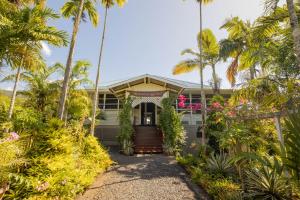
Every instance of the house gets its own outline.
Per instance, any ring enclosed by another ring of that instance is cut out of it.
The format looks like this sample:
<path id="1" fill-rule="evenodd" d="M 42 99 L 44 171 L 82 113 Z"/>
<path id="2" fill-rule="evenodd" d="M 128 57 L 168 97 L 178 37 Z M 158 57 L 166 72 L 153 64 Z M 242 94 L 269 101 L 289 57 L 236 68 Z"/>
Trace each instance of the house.
<path id="1" fill-rule="evenodd" d="M 161 99 L 172 96 L 178 97 L 181 94 L 186 96 L 189 103 L 200 103 L 201 99 L 200 90 L 200 84 L 172 79 L 154 75 L 145 74 L 122 81 L 117 82 L 100 88 L 99 93 L 99 107 L 102 113 L 102 119 L 100 125 L 96 126 L 95 134 L 105 145 L 114 145 L 118 144 L 117 140 L 117 136 L 119 132 L 119 126 L 118 115 L 119 111 L 122 107 L 121 100 L 131 95 L 133 100 L 132 107 L 132 123 L 135 128 L 136 126 L 136 132 L 142 132 L 149 135 L 157 129 L 154 128 L 158 125 L 159 119 L 159 115 L 161 111 Z M 191 145 L 196 141 L 200 141 L 200 135 L 197 131 L 201 121 L 201 110 L 183 109 L 178 107 L 176 102 L 174 102 L 174 106 L 178 112 L 183 112 L 182 123 L 185 127 L 187 138 L 187 145 Z M 213 91 L 210 86 L 205 86 L 205 93 L 207 102 L 213 95 Z M 220 94 L 226 98 L 230 97 L 232 90 L 228 89 L 221 89 Z M 145 137 L 143 142 L 151 141 L 151 138 Z"/>

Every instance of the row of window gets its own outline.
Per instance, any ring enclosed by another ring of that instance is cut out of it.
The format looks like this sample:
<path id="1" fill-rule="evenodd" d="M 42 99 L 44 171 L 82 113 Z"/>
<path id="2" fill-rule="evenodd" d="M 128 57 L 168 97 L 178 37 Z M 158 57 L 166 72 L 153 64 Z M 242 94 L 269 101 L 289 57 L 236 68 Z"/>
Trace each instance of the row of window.
<path id="1" fill-rule="evenodd" d="M 119 100 L 112 94 L 99 94 L 99 108 L 102 109 L 119 109 L 121 108 L 121 104 Z"/>

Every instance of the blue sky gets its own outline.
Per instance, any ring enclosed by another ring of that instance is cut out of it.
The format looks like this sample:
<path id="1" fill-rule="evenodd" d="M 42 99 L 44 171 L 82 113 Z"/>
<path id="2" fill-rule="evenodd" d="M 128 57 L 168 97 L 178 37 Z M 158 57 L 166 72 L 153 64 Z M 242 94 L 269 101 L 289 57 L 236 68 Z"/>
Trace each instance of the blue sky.
<path id="1" fill-rule="evenodd" d="M 180 55 L 181 51 L 186 48 L 197 48 L 196 37 L 199 30 L 199 15 L 198 6 L 194 0 L 129 0 L 123 9 L 115 7 L 109 11 L 107 32 L 106 36 L 101 73 L 101 84 L 107 84 L 112 81 L 128 78 L 146 73 L 195 82 L 199 82 L 198 72 L 196 71 L 183 75 L 172 76 L 172 69 L 178 62 L 187 58 Z M 218 29 L 226 19 L 233 16 L 238 16 L 244 19 L 248 19 L 253 20 L 263 12 L 263 0 L 216 0 L 212 4 L 205 6 L 203 12 L 204 28 L 211 28 L 219 40 L 226 37 L 226 31 Z M 100 24 L 96 29 L 89 23 L 82 23 L 81 25 L 75 52 L 74 61 L 81 59 L 89 60 L 93 66 L 90 72 L 90 77 L 94 82 L 95 78 L 100 42 L 100 37 L 103 26 L 103 9 L 99 5 L 98 9 L 101 15 Z M 48 53 L 45 57 L 48 64 L 53 64 L 56 62 L 66 63 L 68 48 L 55 48 L 50 46 Z M 72 29 L 72 21 L 64 18 L 49 23 L 61 29 L 71 33 Z M 219 76 L 223 79 L 222 84 L 223 89 L 231 87 L 226 79 L 225 74 L 228 63 L 218 63 L 217 68 Z M 48 6 L 59 12 L 60 7 L 64 4 L 65 1 L 59 0 L 48 0 Z M 211 78 L 211 69 L 206 69 L 204 74 L 205 78 L 205 82 Z M 0 83 L 0 87 L 10 89 L 12 84 Z"/>

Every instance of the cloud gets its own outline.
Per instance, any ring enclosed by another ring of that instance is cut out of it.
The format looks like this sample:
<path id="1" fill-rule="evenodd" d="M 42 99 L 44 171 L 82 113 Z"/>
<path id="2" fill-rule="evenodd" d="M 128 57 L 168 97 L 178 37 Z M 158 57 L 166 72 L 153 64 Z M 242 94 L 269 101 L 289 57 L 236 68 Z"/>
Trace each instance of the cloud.
<path id="1" fill-rule="evenodd" d="M 52 51 L 48 45 L 48 44 L 42 41 L 41 43 L 42 47 L 42 52 L 48 57 L 50 57 L 52 55 Z"/>

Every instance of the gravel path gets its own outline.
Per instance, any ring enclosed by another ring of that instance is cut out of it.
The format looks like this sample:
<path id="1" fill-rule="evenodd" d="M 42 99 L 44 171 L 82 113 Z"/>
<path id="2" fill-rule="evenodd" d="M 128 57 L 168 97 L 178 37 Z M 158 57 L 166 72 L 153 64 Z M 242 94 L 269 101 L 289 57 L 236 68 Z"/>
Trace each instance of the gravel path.
<path id="1" fill-rule="evenodd" d="M 118 164 L 114 166 L 107 172 L 99 177 L 95 182 L 82 196 L 78 197 L 78 200 L 156 200 L 181 200 L 208 199 L 203 197 L 201 190 L 191 182 L 182 167 L 179 166 L 174 158 L 163 155 L 140 155 L 130 156 L 130 157 L 121 155 L 114 150 L 111 154 L 113 160 L 115 160 Z"/>

